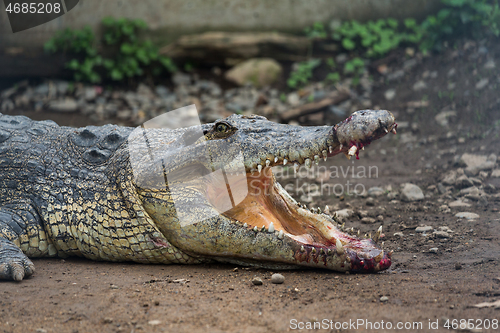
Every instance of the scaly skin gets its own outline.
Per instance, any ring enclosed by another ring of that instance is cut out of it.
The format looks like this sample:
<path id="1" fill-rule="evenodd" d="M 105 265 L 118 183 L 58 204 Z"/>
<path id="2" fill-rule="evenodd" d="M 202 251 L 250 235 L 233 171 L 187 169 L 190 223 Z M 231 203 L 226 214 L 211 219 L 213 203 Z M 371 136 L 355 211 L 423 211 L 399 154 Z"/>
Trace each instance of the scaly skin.
<path id="1" fill-rule="evenodd" d="M 130 261 L 145 263 L 198 263 L 212 260 L 273 268 L 318 267 L 340 271 L 375 272 L 390 267 L 390 253 L 385 253 L 370 239 L 359 239 L 339 231 L 329 215 L 311 212 L 292 199 L 273 177 L 271 167 L 288 163 L 294 167 L 344 152 L 347 156 L 357 155 L 357 149 L 397 128 L 392 115 L 389 111 L 360 111 L 333 127 L 299 127 L 273 123 L 260 116 L 234 116 L 197 128 L 186 128 L 177 130 L 129 128 L 114 126 L 76 128 L 60 127 L 51 121 L 35 122 L 25 117 L 0 115 L 0 279 L 20 280 L 33 274 L 34 266 L 28 258 L 80 256 L 95 260 Z M 226 183 L 230 185 L 233 206 L 220 210 L 220 196 L 227 190 Z M 221 185 L 213 174 L 222 164 L 226 181 Z M 248 190 L 248 194 L 235 201 L 238 193 Z"/>

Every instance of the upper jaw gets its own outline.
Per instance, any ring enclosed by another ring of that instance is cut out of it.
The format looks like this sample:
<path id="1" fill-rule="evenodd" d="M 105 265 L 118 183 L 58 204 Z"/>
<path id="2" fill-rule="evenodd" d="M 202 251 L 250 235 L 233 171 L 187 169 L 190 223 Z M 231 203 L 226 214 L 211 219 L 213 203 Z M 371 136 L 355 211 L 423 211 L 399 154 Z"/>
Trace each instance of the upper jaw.
<path id="1" fill-rule="evenodd" d="M 301 127 L 295 132 L 280 134 L 284 135 L 290 135 L 290 139 L 280 146 L 268 148 L 265 143 L 261 145 L 262 151 L 256 156 L 245 156 L 245 166 L 248 172 L 261 172 L 262 168 L 280 165 L 293 165 L 295 169 L 304 164 L 308 169 L 314 164 L 318 165 L 321 159 L 325 160 L 330 157 L 343 152 L 349 160 L 352 156 L 359 158 L 359 151 L 372 142 L 384 136 L 390 132 L 396 134 L 397 125 L 391 112 L 384 110 L 362 110 L 354 113 L 347 119 L 332 127 Z M 275 134 L 279 136 L 280 132 Z"/>

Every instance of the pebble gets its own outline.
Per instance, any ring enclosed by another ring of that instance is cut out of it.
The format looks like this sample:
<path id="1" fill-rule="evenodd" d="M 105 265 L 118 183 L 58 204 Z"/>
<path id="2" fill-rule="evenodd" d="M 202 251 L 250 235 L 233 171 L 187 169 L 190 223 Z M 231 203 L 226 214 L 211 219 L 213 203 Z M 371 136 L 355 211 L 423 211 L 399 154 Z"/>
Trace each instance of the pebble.
<path id="1" fill-rule="evenodd" d="M 424 199 L 424 195 L 421 189 L 416 185 L 409 183 L 405 183 L 401 191 L 401 197 L 403 201 L 418 201 Z"/>
<path id="2" fill-rule="evenodd" d="M 274 284 L 280 284 L 284 283 L 285 279 L 285 277 L 283 275 L 276 273 L 271 276 L 271 282 Z"/>
<path id="3" fill-rule="evenodd" d="M 462 269 L 462 265 L 460 263 L 456 263 L 455 266 L 455 270 L 461 270 Z"/>
<path id="4" fill-rule="evenodd" d="M 380 296 L 380 302 L 386 302 L 390 299 L 386 296 L 382 296 L 381 298 Z"/>
<path id="5" fill-rule="evenodd" d="M 346 208 L 347 209 L 338 210 L 334 212 L 333 216 L 340 220 L 341 221 L 354 215 L 354 211 L 352 209 Z"/>
<path id="6" fill-rule="evenodd" d="M 393 234 L 394 236 L 403 237 L 404 237 L 404 234 L 401 232 L 397 232 Z"/>
<path id="7" fill-rule="evenodd" d="M 433 235 L 434 235 L 439 238 L 450 238 L 450 236 L 447 232 L 443 231 L 434 231 Z"/>
<path id="8" fill-rule="evenodd" d="M 454 217 L 469 219 L 467 220 L 476 219 L 480 217 L 478 214 L 470 212 L 460 212 L 454 215 L 456 216 Z"/>
<path id="9" fill-rule="evenodd" d="M 417 81 L 415 84 L 414 84 L 412 89 L 415 91 L 419 91 L 424 89 L 427 88 L 427 84 L 422 80 Z"/>
<path id="10" fill-rule="evenodd" d="M 491 177 L 496 178 L 500 178 L 500 169 L 496 169 L 492 171 L 491 176 Z"/>
<path id="11" fill-rule="evenodd" d="M 263 283 L 262 279 L 258 277 L 254 277 L 251 281 L 253 285 L 262 285 Z"/>
<path id="12" fill-rule="evenodd" d="M 471 204 L 465 202 L 459 199 L 459 200 L 454 201 L 449 203 L 448 206 L 448 207 L 452 208 L 456 208 L 471 207 Z"/>
<path id="13" fill-rule="evenodd" d="M 480 90 L 487 86 L 489 84 L 489 80 L 488 78 L 484 78 L 482 79 L 476 83 L 475 88 L 478 90 Z"/>
<path id="14" fill-rule="evenodd" d="M 78 105 L 76 101 L 72 98 L 66 98 L 62 100 L 54 100 L 49 102 L 47 107 L 51 110 L 59 112 L 74 112 L 78 110 Z"/>
<path id="15" fill-rule="evenodd" d="M 374 197 L 376 197 L 384 194 L 385 192 L 385 190 L 379 187 L 370 187 L 367 192 L 369 196 Z"/>
<path id="16" fill-rule="evenodd" d="M 152 326 L 156 326 L 161 324 L 161 321 L 159 320 L 152 320 L 148 321 L 148 324 Z"/>
<path id="17" fill-rule="evenodd" d="M 394 99 L 396 95 L 396 90 L 392 88 L 385 91 L 384 95 L 385 99 L 389 101 Z"/>
<path id="18" fill-rule="evenodd" d="M 496 67 L 495 62 L 493 59 L 489 59 L 484 65 L 484 68 L 487 69 L 494 69 Z"/>
<path id="19" fill-rule="evenodd" d="M 429 226 L 420 226 L 422 227 L 418 227 L 414 230 L 418 233 L 423 233 L 428 232 L 434 230 L 433 227 Z"/>
<path id="20" fill-rule="evenodd" d="M 434 247 L 435 248 L 430 248 L 429 251 L 429 253 L 433 253 L 437 254 L 439 250 L 438 248 Z"/>
<path id="21" fill-rule="evenodd" d="M 38 333 L 47 333 L 47 330 L 45 329 L 39 328 L 38 330 L 37 328 L 35 332 Z"/>
<path id="22" fill-rule="evenodd" d="M 369 217 L 364 217 L 361 219 L 361 223 L 368 224 L 372 224 L 376 222 L 376 219 Z"/>

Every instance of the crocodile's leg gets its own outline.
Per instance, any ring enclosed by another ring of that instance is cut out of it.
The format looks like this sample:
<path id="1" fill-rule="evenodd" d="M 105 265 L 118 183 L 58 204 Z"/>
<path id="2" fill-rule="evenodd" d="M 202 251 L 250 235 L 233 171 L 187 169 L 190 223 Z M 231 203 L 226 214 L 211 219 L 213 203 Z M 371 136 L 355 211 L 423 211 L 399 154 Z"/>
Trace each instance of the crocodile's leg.
<path id="1" fill-rule="evenodd" d="M 28 256 L 33 257 L 45 256 L 50 254 L 55 255 L 55 249 L 48 241 L 42 225 L 41 219 L 31 205 L 22 203 L 6 205 L 0 207 L 0 279 L 20 281 L 24 278 L 30 276 L 34 273 L 35 268 Z"/>

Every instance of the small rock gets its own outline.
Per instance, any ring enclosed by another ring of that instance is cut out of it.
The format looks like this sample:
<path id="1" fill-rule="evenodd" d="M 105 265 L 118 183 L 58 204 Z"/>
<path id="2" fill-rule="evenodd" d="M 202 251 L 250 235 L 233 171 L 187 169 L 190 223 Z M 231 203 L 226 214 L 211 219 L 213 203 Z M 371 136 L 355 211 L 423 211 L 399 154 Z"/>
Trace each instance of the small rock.
<path id="1" fill-rule="evenodd" d="M 161 324 L 161 321 L 159 320 L 152 320 L 148 321 L 148 324 L 152 326 L 156 326 Z"/>
<path id="2" fill-rule="evenodd" d="M 361 223 L 368 224 L 372 224 L 376 222 L 377 221 L 373 218 L 369 217 L 364 217 L 361 219 Z"/>
<path id="3" fill-rule="evenodd" d="M 0 107 L 0 109 L 2 112 L 6 112 L 11 111 L 15 108 L 15 104 L 9 99 L 7 99 L 3 101 Z"/>
<path id="4" fill-rule="evenodd" d="M 450 208 L 446 205 L 441 205 L 438 209 L 439 211 L 443 213 L 447 213 L 451 212 Z"/>
<path id="5" fill-rule="evenodd" d="M 47 333 L 47 330 L 45 329 L 39 328 L 38 330 L 37 328 L 35 332 L 38 333 Z"/>
<path id="6" fill-rule="evenodd" d="M 300 98 L 298 94 L 294 92 L 287 95 L 287 103 L 292 106 L 296 106 L 300 104 Z"/>
<path id="7" fill-rule="evenodd" d="M 405 76 L 405 71 L 402 69 L 398 69 L 400 70 L 397 70 L 388 74 L 387 76 L 387 80 L 390 81 L 394 81 L 400 79 Z"/>
<path id="8" fill-rule="evenodd" d="M 282 66 L 275 60 L 270 58 L 257 58 L 253 59 L 250 59 L 240 63 L 225 73 L 225 78 L 228 80 L 242 86 L 250 83 L 257 88 L 268 86 L 277 80 L 283 72 Z"/>
<path id="9" fill-rule="evenodd" d="M 416 185 L 409 183 L 405 183 L 401 191 L 401 196 L 402 200 L 407 201 L 416 201 L 424 199 L 424 195 L 421 189 Z"/>
<path id="10" fill-rule="evenodd" d="M 191 76 L 187 74 L 181 72 L 177 72 L 173 74 L 172 79 L 173 82 L 175 86 L 182 85 L 186 85 L 186 86 L 191 84 Z"/>
<path id="11" fill-rule="evenodd" d="M 497 66 L 495 66 L 495 61 L 493 59 L 489 59 L 489 61 L 488 59 L 484 65 L 484 68 L 487 69 L 493 69 Z"/>
<path id="12" fill-rule="evenodd" d="M 471 204 L 465 202 L 461 200 L 455 200 L 457 201 L 450 202 L 448 205 L 448 207 L 452 208 L 456 208 L 471 207 Z"/>
<path id="13" fill-rule="evenodd" d="M 415 232 L 420 233 L 424 233 L 434 230 L 433 227 L 429 226 L 420 226 L 415 229 Z"/>
<path id="14" fill-rule="evenodd" d="M 338 54 L 335 58 L 336 63 L 341 64 L 345 63 L 348 59 L 348 58 L 347 54 L 343 53 L 339 53 L 341 54 Z"/>
<path id="15" fill-rule="evenodd" d="M 478 82 L 476 83 L 475 88 L 478 90 L 480 90 L 487 86 L 489 82 L 489 79 L 488 78 L 484 78 L 482 79 Z"/>
<path id="16" fill-rule="evenodd" d="M 434 253 L 437 254 L 439 250 L 438 248 L 430 248 L 428 252 L 430 253 Z"/>
<path id="17" fill-rule="evenodd" d="M 496 178 L 500 178 L 500 169 L 496 169 L 492 171 L 491 176 L 491 177 Z"/>
<path id="18" fill-rule="evenodd" d="M 463 176 L 458 177 L 455 182 L 455 186 L 459 189 L 466 188 L 473 186 L 475 186 L 474 185 L 473 181 L 469 179 L 466 175 L 461 175 Z"/>
<path id="19" fill-rule="evenodd" d="M 460 212 L 454 215 L 456 216 L 454 217 L 469 219 L 467 220 L 476 219 L 480 217 L 478 214 L 470 212 Z"/>
<path id="20" fill-rule="evenodd" d="M 382 296 L 381 298 L 380 296 L 380 302 L 386 302 L 390 299 L 386 296 Z"/>
<path id="21" fill-rule="evenodd" d="M 447 232 L 443 231 L 434 231 L 433 234 L 434 235 L 439 238 L 449 238 L 450 236 Z"/>
<path id="22" fill-rule="evenodd" d="M 108 324 L 113 322 L 113 319 L 109 317 L 107 317 L 103 319 L 103 323 Z"/>
<path id="23" fill-rule="evenodd" d="M 69 97 L 62 100 L 54 100 L 49 102 L 47 107 L 51 110 L 59 112 L 74 112 L 78 110 L 78 105 L 76 101 L 72 98 L 69 98 Z"/>
<path id="24" fill-rule="evenodd" d="M 456 73 L 456 69 L 454 68 L 452 68 L 448 71 L 447 76 L 450 77 L 451 77 L 455 75 Z"/>
<path id="25" fill-rule="evenodd" d="M 396 95 L 396 90 L 392 88 L 385 91 L 384 95 L 385 99 L 389 101 L 394 99 Z"/>
<path id="26" fill-rule="evenodd" d="M 456 117 L 457 115 L 456 111 L 448 110 L 450 111 L 442 111 L 435 116 L 435 119 L 437 123 L 444 127 L 448 126 L 449 123 L 449 119 L 453 117 Z"/>
<path id="27" fill-rule="evenodd" d="M 374 206 L 375 204 L 375 200 L 371 197 L 370 197 L 366 199 L 366 206 Z"/>
<path id="28" fill-rule="evenodd" d="M 340 221 L 351 217 L 354 215 L 354 211 L 352 209 L 346 208 L 347 209 L 338 210 L 333 213 L 333 216 Z"/>
<path id="29" fill-rule="evenodd" d="M 456 263 L 455 266 L 455 270 L 461 270 L 462 269 L 462 265 L 460 263 Z"/>
<path id="30" fill-rule="evenodd" d="M 384 194 L 385 192 L 385 190 L 379 187 L 372 187 L 368 189 L 367 194 L 372 197 L 377 197 Z"/>
<path id="31" fill-rule="evenodd" d="M 262 279 L 258 277 L 254 277 L 251 281 L 253 285 L 262 285 L 263 283 Z"/>
<path id="32" fill-rule="evenodd" d="M 271 276 L 271 282 L 274 284 L 280 284 L 284 283 L 285 279 L 285 277 L 283 275 L 276 273 Z"/>
<path id="33" fill-rule="evenodd" d="M 424 89 L 427 88 L 427 84 L 422 80 L 417 81 L 415 84 L 414 84 L 412 89 L 415 91 L 419 91 Z"/>
<path id="34" fill-rule="evenodd" d="M 397 232 L 393 234 L 394 236 L 403 237 L 404 237 L 404 234 L 401 232 Z"/>

